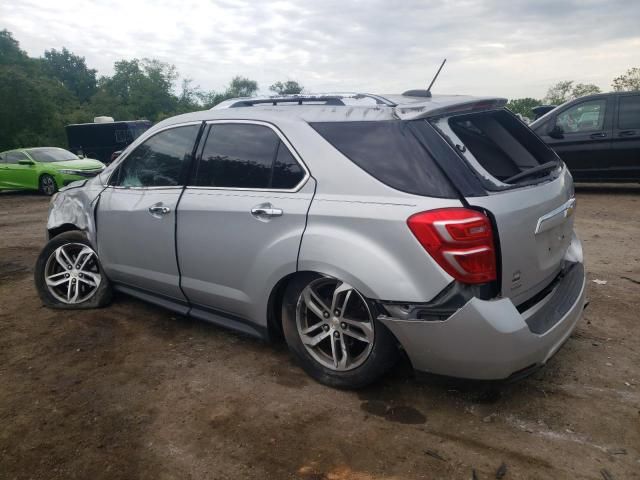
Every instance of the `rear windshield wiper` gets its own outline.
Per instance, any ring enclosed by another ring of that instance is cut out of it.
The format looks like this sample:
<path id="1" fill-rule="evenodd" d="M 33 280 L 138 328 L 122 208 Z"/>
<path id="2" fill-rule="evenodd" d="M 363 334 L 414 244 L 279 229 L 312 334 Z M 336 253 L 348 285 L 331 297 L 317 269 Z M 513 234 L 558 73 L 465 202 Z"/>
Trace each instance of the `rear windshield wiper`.
<path id="1" fill-rule="evenodd" d="M 543 173 L 551 171 L 560 166 L 560 164 L 557 160 L 549 162 L 536 166 L 512 176 L 502 181 L 504 183 L 512 183 L 531 176 L 536 174 Z"/>

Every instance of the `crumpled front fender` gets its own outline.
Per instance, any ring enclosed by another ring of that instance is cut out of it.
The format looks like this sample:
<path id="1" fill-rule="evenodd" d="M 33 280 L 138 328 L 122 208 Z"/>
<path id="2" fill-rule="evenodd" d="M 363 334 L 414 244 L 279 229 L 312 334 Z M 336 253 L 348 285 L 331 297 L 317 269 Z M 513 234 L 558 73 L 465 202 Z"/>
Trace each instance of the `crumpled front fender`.
<path id="1" fill-rule="evenodd" d="M 51 238 L 51 232 L 62 227 L 71 226 L 86 233 L 89 240 L 95 248 L 96 244 L 95 211 L 100 194 L 104 188 L 102 185 L 88 182 L 85 185 L 64 189 L 59 192 L 53 197 L 49 207 L 47 226 L 47 238 Z"/>

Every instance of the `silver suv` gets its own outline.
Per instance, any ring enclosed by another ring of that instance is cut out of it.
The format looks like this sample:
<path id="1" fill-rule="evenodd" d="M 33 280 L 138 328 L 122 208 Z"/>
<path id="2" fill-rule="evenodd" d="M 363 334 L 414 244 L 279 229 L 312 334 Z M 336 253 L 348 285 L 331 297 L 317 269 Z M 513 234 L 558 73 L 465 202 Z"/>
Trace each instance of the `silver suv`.
<path id="1" fill-rule="evenodd" d="M 114 289 L 175 311 L 262 338 L 283 337 L 301 366 L 318 381 L 336 387 L 362 387 L 390 368 L 403 349 L 416 370 L 476 379 L 501 379 L 523 376 L 547 361 L 571 334 L 585 305 L 585 279 L 581 245 L 573 230 L 574 196 L 572 178 L 560 159 L 525 125 L 504 108 L 504 99 L 431 95 L 423 90 L 399 95 L 337 94 L 234 99 L 209 110 L 169 118 L 147 131 L 98 177 L 70 185 L 52 198 L 47 227 L 49 241 L 37 261 L 35 279 L 42 302 L 53 308 L 86 308 L 106 306 Z"/>

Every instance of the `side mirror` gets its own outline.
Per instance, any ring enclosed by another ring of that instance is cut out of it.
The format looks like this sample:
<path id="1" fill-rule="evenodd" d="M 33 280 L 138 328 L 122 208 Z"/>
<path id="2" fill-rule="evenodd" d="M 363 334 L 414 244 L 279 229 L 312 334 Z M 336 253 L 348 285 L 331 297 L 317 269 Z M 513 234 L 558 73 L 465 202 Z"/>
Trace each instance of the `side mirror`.
<path id="1" fill-rule="evenodd" d="M 35 164 L 36 163 L 32 161 L 27 159 L 23 159 L 25 160 L 19 160 L 18 163 L 19 165 L 23 165 L 30 166 Z"/>
<path id="2" fill-rule="evenodd" d="M 552 138 L 556 139 L 560 139 L 564 138 L 564 131 L 562 127 L 558 125 L 555 125 L 548 133 L 548 135 Z"/>

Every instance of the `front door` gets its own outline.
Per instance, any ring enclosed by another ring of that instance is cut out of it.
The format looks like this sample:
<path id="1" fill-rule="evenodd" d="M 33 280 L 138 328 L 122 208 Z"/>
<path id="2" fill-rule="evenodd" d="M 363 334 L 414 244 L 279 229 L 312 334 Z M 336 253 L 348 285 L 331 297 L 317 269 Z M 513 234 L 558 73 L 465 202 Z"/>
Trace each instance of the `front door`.
<path id="1" fill-rule="evenodd" d="M 314 184 L 303 164 L 282 134 L 271 126 L 257 122 L 211 122 L 204 133 L 196 168 L 178 207 L 177 249 L 182 276 L 182 288 L 193 307 L 191 315 L 224 324 L 224 317 L 240 321 L 233 326 L 243 329 L 241 324 L 266 323 L 266 301 L 274 285 L 286 275 L 296 271 L 297 258 L 308 209 L 313 196 Z"/>
<path id="2" fill-rule="evenodd" d="M 35 163 L 24 153 L 19 151 L 12 151 L 5 154 L 5 162 L 3 163 L 2 176 L 0 183 L 9 188 L 24 189 L 38 189 L 38 182 Z M 21 161 L 31 162 L 31 164 L 20 164 Z"/>
<path id="3" fill-rule="evenodd" d="M 183 179 L 189 167 L 200 123 L 169 128 L 151 136 L 123 159 L 110 178 L 109 185 L 100 196 L 97 212 L 97 234 L 98 252 L 103 267 L 109 278 L 116 283 L 160 296 L 172 301 L 187 302 L 179 288 L 179 273 L 176 256 L 175 236 L 176 209 L 183 190 Z"/>
<path id="4" fill-rule="evenodd" d="M 551 125 L 551 130 L 556 132 L 553 137 L 546 133 L 542 135 L 544 141 L 555 150 L 565 163 L 576 180 L 582 180 L 599 179 L 607 169 L 610 161 L 611 139 L 612 130 L 611 121 L 611 100 L 605 97 L 589 100 L 575 104 L 557 113 Z"/>

